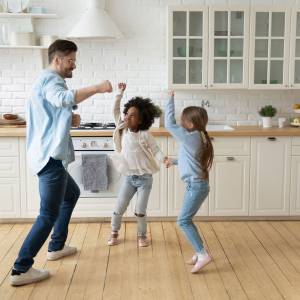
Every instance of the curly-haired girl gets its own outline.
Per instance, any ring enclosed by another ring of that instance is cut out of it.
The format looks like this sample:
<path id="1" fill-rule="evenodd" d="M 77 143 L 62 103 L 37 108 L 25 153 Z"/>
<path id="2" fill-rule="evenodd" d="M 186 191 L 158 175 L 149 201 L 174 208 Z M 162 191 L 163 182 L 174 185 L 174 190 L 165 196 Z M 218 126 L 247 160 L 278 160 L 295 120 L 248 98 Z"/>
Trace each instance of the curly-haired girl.
<path id="1" fill-rule="evenodd" d="M 114 115 L 116 126 L 113 138 L 116 152 L 120 154 L 121 161 L 118 161 L 118 167 L 125 176 L 120 189 L 115 209 L 113 213 L 111 222 L 112 230 L 108 245 L 112 246 L 119 243 L 118 236 L 118 232 L 121 226 L 122 217 L 135 193 L 137 193 L 137 198 L 135 210 L 135 215 L 137 218 L 138 230 L 138 243 L 140 247 L 148 247 L 150 243 L 147 237 L 146 211 L 153 180 L 152 175 L 160 169 L 158 162 L 165 162 L 167 159 L 160 150 L 153 137 L 148 131 L 158 114 L 157 108 L 148 98 L 135 97 L 125 104 L 124 112 L 124 121 L 121 117 L 120 106 L 121 99 L 126 88 L 126 83 L 118 83 L 119 93 L 116 97 L 114 108 Z"/>

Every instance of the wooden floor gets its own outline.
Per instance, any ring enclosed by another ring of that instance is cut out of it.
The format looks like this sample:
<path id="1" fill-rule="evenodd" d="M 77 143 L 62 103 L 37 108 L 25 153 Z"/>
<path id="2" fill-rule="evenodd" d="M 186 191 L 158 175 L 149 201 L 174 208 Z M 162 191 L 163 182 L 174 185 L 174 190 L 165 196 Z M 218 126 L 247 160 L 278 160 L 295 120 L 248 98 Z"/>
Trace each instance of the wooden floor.
<path id="1" fill-rule="evenodd" d="M 35 267 L 49 269 L 52 275 L 50 279 L 40 283 L 16 288 L 10 286 L 8 280 L 12 264 L 31 225 L 14 224 L 0 224 L 0 299 L 51 299 L 128 299 L 176 299 L 180 300 L 189 299 L 269 299 L 300 299 L 300 221 L 260 222 L 201 222 L 197 223 L 214 261 L 200 273 L 195 275 L 190 274 L 190 267 L 184 263 L 193 253 L 174 222 L 149 222 L 149 235 L 153 241 L 151 247 L 138 249 L 136 243 L 136 223 L 127 223 L 122 227 L 121 236 L 126 242 L 114 247 L 107 247 L 106 243 L 110 230 L 109 223 L 71 224 L 67 242 L 81 250 L 74 256 L 48 263 L 45 258 L 47 249 L 45 245 L 36 258 Z"/>

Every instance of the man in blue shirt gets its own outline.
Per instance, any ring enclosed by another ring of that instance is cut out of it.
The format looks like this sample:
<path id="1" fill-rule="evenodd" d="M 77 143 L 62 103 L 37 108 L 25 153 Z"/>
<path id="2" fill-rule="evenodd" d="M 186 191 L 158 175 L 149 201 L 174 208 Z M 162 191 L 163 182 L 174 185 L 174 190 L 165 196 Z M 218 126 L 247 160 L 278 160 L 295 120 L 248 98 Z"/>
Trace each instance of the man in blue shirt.
<path id="1" fill-rule="evenodd" d="M 32 94 L 28 102 L 27 111 L 27 155 L 28 163 L 34 174 L 38 175 L 39 181 L 40 203 L 40 213 L 25 240 L 12 269 L 11 280 L 12 285 L 24 285 L 45 279 L 50 276 L 48 270 L 38 270 L 33 268 L 34 258 L 48 237 L 53 227 L 53 233 L 48 247 L 47 260 L 55 260 L 76 253 L 77 249 L 64 244 L 67 238 L 69 221 L 80 194 L 79 188 L 65 168 L 68 164 L 74 160 L 74 151 L 69 131 L 73 121 L 73 125 L 79 125 L 80 117 L 71 113 L 73 107 L 96 93 L 112 92 L 112 86 L 108 80 L 92 86 L 75 90 L 69 90 L 66 85 L 65 78 L 71 78 L 73 71 L 76 67 L 76 59 L 77 45 L 67 40 L 56 40 L 48 49 L 49 68 L 43 71 L 34 84 Z"/>

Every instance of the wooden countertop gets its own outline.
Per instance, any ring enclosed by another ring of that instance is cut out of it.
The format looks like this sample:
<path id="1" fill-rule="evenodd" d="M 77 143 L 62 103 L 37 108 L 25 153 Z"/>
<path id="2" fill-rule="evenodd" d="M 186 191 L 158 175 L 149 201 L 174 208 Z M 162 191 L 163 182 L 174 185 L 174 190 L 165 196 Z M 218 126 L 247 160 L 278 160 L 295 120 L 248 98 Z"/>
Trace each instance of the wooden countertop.
<path id="1" fill-rule="evenodd" d="M 264 128 L 256 126 L 238 126 L 232 131 L 212 131 L 208 133 L 212 136 L 226 136 L 230 137 L 241 136 L 300 136 L 300 128 L 289 127 L 281 128 L 274 127 L 270 128 Z M 26 137 L 26 128 L 22 127 L 16 127 L 12 128 L 8 127 L 0 127 L 0 137 Z M 101 130 L 103 131 L 95 130 L 71 130 L 71 136 L 81 137 L 86 136 L 112 136 L 113 131 L 109 130 Z M 155 136 L 170 136 L 169 132 L 165 128 L 155 128 L 151 129 L 151 133 Z"/>

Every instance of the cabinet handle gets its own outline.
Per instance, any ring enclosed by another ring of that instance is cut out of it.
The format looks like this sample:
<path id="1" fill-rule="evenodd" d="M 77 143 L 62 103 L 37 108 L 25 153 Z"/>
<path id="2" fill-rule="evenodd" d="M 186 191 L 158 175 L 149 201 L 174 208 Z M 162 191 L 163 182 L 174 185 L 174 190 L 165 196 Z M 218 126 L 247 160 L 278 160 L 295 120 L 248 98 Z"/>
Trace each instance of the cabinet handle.
<path id="1" fill-rule="evenodd" d="M 271 141 L 276 141 L 276 137 L 268 137 L 268 140 Z"/>
<path id="2" fill-rule="evenodd" d="M 207 88 L 207 85 L 204 85 L 205 88 Z"/>
<path id="3" fill-rule="evenodd" d="M 291 83 L 291 87 L 294 87 L 293 83 L 292 85 Z"/>
<path id="4" fill-rule="evenodd" d="M 210 140 L 213 141 L 214 141 L 214 137 L 210 137 Z"/>
<path id="5" fill-rule="evenodd" d="M 235 158 L 233 157 L 227 157 L 227 160 L 230 161 L 234 161 Z"/>

